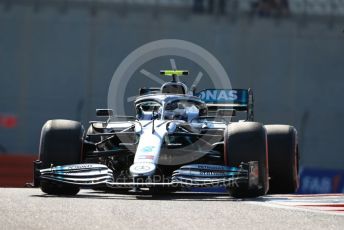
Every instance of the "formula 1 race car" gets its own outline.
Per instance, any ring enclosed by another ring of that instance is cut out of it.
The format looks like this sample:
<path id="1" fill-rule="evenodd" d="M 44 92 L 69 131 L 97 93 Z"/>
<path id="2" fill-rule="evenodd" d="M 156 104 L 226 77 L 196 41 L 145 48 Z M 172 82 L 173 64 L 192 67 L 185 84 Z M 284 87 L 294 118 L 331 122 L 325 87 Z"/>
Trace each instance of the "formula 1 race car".
<path id="1" fill-rule="evenodd" d="M 91 121 L 86 133 L 80 122 L 68 120 L 48 120 L 42 128 L 38 160 L 34 162 L 34 186 L 39 187 L 44 193 L 58 195 L 76 195 L 81 188 L 118 189 L 129 191 L 156 193 L 172 192 L 197 187 L 225 187 L 233 197 L 255 197 L 271 193 L 294 193 L 298 186 L 298 164 L 299 154 L 296 128 L 286 125 L 264 125 L 254 121 L 253 102 L 253 94 L 251 89 L 206 89 L 199 92 L 188 91 L 186 85 L 177 80 L 178 76 L 187 75 L 189 71 L 173 70 L 159 71 L 163 75 L 172 77 L 172 81 L 164 83 L 160 88 L 141 88 L 135 102 L 136 115 L 132 117 L 118 117 L 109 109 L 97 109 L 96 116 L 105 117 L 104 121 Z M 244 119 L 235 119 L 241 116 Z"/>

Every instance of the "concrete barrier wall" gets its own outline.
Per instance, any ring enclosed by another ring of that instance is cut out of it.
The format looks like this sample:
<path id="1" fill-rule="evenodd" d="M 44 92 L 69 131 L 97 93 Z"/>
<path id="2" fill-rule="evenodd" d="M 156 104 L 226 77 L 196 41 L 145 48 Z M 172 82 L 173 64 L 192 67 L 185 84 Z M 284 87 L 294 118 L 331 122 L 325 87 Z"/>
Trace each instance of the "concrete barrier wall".
<path id="1" fill-rule="evenodd" d="M 80 120 L 86 126 L 88 120 L 94 119 L 94 109 L 107 107 L 107 91 L 113 73 L 122 60 L 134 49 L 150 41 L 167 38 L 183 39 L 197 44 L 205 48 L 218 58 L 229 74 L 233 88 L 251 88 L 255 91 L 256 107 L 256 120 L 266 123 L 286 123 L 298 127 L 303 165 L 330 168 L 344 168 L 344 145 L 342 140 L 344 124 L 344 107 L 342 103 L 344 96 L 344 46 L 343 21 L 339 19 L 314 18 L 306 20 L 299 18 L 276 19 L 266 18 L 251 18 L 243 15 L 220 17 L 205 15 L 192 15 L 185 11 L 158 12 L 147 9 L 126 9 L 125 13 L 118 9 L 103 9 L 93 12 L 87 7 L 69 7 L 66 11 L 51 5 L 37 8 L 31 5 L 13 5 L 9 8 L 0 8 L 0 77 L 1 81 L 0 102 L 0 113 L 17 116 L 17 127 L 11 128 L 0 127 L 0 144 L 8 152 L 37 152 L 41 127 L 47 119 L 62 118 Z M 140 87 L 146 80 L 138 78 L 135 87 Z M 190 67 L 193 72 L 198 71 L 196 67 Z M 157 72 L 161 66 L 155 66 Z"/>

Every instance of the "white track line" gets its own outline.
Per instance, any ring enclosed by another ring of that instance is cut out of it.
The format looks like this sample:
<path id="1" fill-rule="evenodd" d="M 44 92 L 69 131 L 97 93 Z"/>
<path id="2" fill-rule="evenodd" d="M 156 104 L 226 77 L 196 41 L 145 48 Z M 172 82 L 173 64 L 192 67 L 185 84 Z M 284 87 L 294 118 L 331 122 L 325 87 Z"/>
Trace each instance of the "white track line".
<path id="1" fill-rule="evenodd" d="M 339 215 L 344 216 L 344 194 L 316 194 L 314 195 L 270 195 L 262 197 L 263 201 L 247 201 L 250 203 L 263 206 L 276 208 L 280 208 L 292 210 L 297 210 L 311 212 L 326 214 L 335 215 Z"/>

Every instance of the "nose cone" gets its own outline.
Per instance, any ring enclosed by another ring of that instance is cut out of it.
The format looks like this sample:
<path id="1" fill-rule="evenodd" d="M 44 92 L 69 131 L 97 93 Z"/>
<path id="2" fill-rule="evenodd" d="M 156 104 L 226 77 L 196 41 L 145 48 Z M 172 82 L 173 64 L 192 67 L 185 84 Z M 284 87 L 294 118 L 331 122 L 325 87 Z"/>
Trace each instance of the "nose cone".
<path id="1" fill-rule="evenodd" d="M 134 163 L 130 168 L 130 173 L 134 176 L 152 176 L 154 173 L 156 169 L 156 168 L 155 164 L 151 163 Z"/>

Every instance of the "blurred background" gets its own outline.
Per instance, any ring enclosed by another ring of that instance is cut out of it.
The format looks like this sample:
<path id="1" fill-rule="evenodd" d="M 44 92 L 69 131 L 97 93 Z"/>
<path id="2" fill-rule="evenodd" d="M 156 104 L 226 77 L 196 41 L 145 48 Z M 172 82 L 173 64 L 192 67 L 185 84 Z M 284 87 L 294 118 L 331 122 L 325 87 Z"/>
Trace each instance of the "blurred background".
<path id="1" fill-rule="evenodd" d="M 311 193 L 344 192 L 344 107 L 343 103 L 344 93 L 344 0 L 0 0 L 0 186 L 21 186 L 23 181 L 31 178 L 31 162 L 37 156 L 41 126 L 48 120 L 59 118 L 78 120 L 87 126 L 89 120 L 95 119 L 95 109 L 107 107 L 107 92 L 113 73 L 124 58 L 131 52 L 145 43 L 161 39 L 180 39 L 192 42 L 206 49 L 220 61 L 229 75 L 233 88 L 253 88 L 255 96 L 255 119 L 266 124 L 273 123 L 291 124 L 297 128 L 300 142 L 302 177 L 300 193 Z M 149 63 L 151 73 L 170 66 L 167 59 L 158 61 L 156 65 Z M 199 72 L 197 65 L 188 65 L 191 73 Z M 137 89 L 146 81 L 142 79 L 134 82 Z M 179 69 L 184 66 L 177 63 Z"/>

